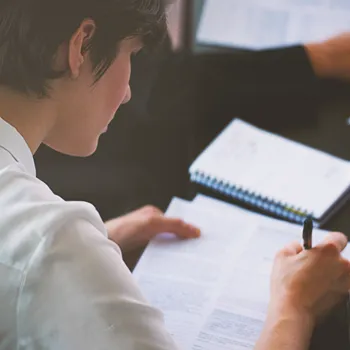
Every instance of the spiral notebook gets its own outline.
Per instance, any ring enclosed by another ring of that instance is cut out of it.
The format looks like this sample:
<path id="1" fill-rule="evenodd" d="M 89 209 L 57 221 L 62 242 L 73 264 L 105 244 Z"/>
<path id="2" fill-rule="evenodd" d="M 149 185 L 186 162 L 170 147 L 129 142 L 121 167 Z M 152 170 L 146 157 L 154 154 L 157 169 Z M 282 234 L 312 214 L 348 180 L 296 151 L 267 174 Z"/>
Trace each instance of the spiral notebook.
<path id="1" fill-rule="evenodd" d="M 321 225 L 349 198 L 350 190 L 350 163 L 347 161 L 263 130 L 258 128 L 239 119 L 234 119 L 224 130 L 199 156 L 190 167 L 191 181 L 237 202 L 282 219 L 302 224 L 306 217 L 311 216 Z"/>

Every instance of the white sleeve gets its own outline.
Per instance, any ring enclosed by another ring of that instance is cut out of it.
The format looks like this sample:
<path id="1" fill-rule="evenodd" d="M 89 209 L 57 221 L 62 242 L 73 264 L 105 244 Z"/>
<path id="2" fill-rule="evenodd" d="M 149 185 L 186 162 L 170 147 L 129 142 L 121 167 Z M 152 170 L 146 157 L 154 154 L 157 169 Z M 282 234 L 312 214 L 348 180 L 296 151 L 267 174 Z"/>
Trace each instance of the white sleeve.
<path id="1" fill-rule="evenodd" d="M 88 222 L 82 220 L 66 226 L 58 232 L 44 240 L 33 256 L 26 274 L 23 278 L 23 286 L 19 297 L 17 330 L 18 336 L 18 349 L 83 350 L 174 350 L 176 346 L 165 328 L 162 314 L 147 304 L 122 259 L 119 248 Z"/>

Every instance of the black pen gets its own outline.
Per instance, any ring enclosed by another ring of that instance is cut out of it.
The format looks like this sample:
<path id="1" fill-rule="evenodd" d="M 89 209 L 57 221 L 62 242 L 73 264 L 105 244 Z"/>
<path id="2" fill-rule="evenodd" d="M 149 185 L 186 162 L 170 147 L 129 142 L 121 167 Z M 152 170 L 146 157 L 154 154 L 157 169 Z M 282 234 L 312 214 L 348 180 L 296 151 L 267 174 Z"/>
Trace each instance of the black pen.
<path id="1" fill-rule="evenodd" d="M 313 221 L 311 217 L 309 217 L 304 221 L 303 232 L 303 237 L 304 245 L 304 249 L 308 250 L 312 248 L 312 237 L 313 225 Z"/>

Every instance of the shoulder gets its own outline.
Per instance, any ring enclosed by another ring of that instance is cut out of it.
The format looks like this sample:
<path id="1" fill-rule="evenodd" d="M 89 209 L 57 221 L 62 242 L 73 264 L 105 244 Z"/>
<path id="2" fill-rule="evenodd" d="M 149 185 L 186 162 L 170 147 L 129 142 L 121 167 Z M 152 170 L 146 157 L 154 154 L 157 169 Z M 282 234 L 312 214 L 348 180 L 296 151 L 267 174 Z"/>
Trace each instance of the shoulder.
<path id="1" fill-rule="evenodd" d="M 7 265 L 13 263 L 17 269 L 24 271 L 29 260 L 39 246 L 47 246 L 55 244 L 59 241 L 63 243 L 78 238 L 87 227 L 92 231 L 106 239 L 107 234 L 103 222 L 96 210 L 91 204 L 82 202 L 67 202 L 53 193 L 46 184 L 23 171 L 18 166 L 10 166 L 0 170 L 0 211 L 2 215 L 0 222 L 0 242 L 3 252 L 0 257 L 0 263 Z"/>
<path id="2" fill-rule="evenodd" d="M 122 349 L 139 349 L 160 350 L 176 348 L 171 338 L 165 329 L 162 314 L 148 304 L 123 261 L 118 248 L 86 220 L 76 220 L 61 227 L 59 231 L 48 240 L 43 241 L 36 251 L 24 275 L 18 301 L 17 313 L 18 335 L 20 339 L 26 338 L 27 344 L 32 348 L 40 348 L 45 344 L 50 344 L 50 349 L 111 349 L 117 344 Z"/>
<path id="3" fill-rule="evenodd" d="M 53 194 L 45 184 L 15 169 L 8 169 L 6 174 L 0 173 L 0 209 L 6 208 L 6 214 L 0 221 L 0 243 L 2 247 L 0 258 L 8 264 L 16 265 L 22 272 L 20 283 L 16 283 L 16 318 L 18 342 L 27 348 L 74 349 L 111 349 L 117 344 L 126 349 L 136 348 L 143 349 L 174 349 L 175 345 L 165 329 L 161 313 L 148 305 L 122 258 L 119 248 L 107 238 L 103 222 L 93 207 L 87 203 L 66 202 Z M 8 274 L 7 281 L 12 277 Z M 4 188 L 1 183 L 7 183 Z"/>

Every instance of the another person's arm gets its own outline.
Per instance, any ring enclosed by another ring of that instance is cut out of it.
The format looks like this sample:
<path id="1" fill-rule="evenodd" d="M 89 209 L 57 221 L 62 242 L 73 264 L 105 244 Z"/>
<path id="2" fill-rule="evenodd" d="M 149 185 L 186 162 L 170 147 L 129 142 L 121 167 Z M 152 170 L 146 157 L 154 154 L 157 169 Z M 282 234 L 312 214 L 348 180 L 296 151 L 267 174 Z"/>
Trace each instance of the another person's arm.
<path id="1" fill-rule="evenodd" d="M 284 102 L 283 109 L 287 111 L 290 107 L 296 110 L 305 108 L 303 102 L 311 104 L 320 93 L 320 80 L 329 79 L 344 80 L 350 77 L 350 34 L 345 34 L 326 41 L 298 46 L 260 51 L 195 54 L 191 55 L 175 54 L 164 66 L 155 89 L 154 104 L 158 98 L 169 102 L 173 107 L 176 101 L 181 105 L 192 100 L 198 113 L 205 117 L 207 113 L 213 114 L 215 110 L 232 114 L 246 114 L 253 109 L 276 109 L 281 98 Z M 185 96 L 181 93 L 184 89 L 189 93 Z"/>
<path id="2" fill-rule="evenodd" d="M 299 244 L 293 244 L 281 251 L 276 258 L 271 283 L 271 298 L 268 315 L 263 332 L 254 350 L 308 350 L 315 325 L 335 306 L 345 297 L 350 287 L 350 263 L 341 257 L 340 253 L 347 246 L 347 238 L 341 234 L 333 233 L 324 242 L 317 247 L 309 251 L 303 251 Z"/>
<path id="3" fill-rule="evenodd" d="M 304 96 L 309 98 L 317 95 L 320 80 L 328 79 L 345 80 L 350 78 L 350 34 L 344 34 L 327 40 L 314 43 L 308 43 L 303 46 L 298 46 L 252 52 L 237 53 L 222 53 L 194 55 L 192 59 L 192 68 L 195 73 L 195 79 L 199 88 L 204 86 L 213 94 L 215 89 L 220 91 L 222 104 L 229 99 L 238 101 L 243 98 L 242 104 L 255 101 L 262 103 L 263 98 L 267 99 L 269 103 L 273 103 L 274 99 L 281 98 L 293 100 Z"/>
<path id="4" fill-rule="evenodd" d="M 349 60 L 350 54 L 350 34 L 347 33 L 319 42 L 307 43 L 303 46 L 297 46 L 289 48 L 282 48 L 274 50 L 264 50 L 259 52 L 243 53 L 240 57 L 235 53 L 224 53 L 222 56 L 228 57 L 232 62 L 236 62 L 236 76 L 247 75 L 249 80 L 249 71 L 244 68 L 250 68 L 251 62 L 255 67 L 254 57 L 263 57 L 267 55 L 275 55 L 280 58 L 286 57 L 286 61 L 292 63 L 293 57 L 289 60 L 283 53 L 292 50 L 301 52 L 304 51 L 306 60 L 310 62 L 313 71 L 318 78 L 345 79 L 350 78 Z M 187 8 L 184 0 L 167 0 L 171 4 L 168 9 L 169 35 L 175 51 L 181 50 L 183 46 L 184 34 L 185 36 L 184 28 L 187 24 L 185 17 Z M 273 78 L 283 80 L 283 76 L 272 74 Z M 297 74 L 295 67 L 289 66 L 290 70 Z M 213 57 L 220 57 L 220 54 L 215 53 Z M 276 62 L 276 58 L 271 57 L 271 61 Z M 263 72 L 271 75 L 271 71 Z M 231 69 L 235 69 L 234 64 Z M 269 58 L 265 63 L 268 64 Z"/>
<path id="5" fill-rule="evenodd" d="M 316 76 L 320 78 L 344 80 L 349 81 L 350 77 L 350 33 L 344 33 L 342 34 L 321 42 L 310 43 L 304 46 L 305 48 Z"/>
<path id="6" fill-rule="evenodd" d="M 242 52 L 220 52 L 190 55 L 184 58 L 181 53 L 173 56 L 165 66 L 160 79 L 156 88 L 155 99 L 169 101 L 162 104 L 164 108 L 185 105 L 191 99 L 194 103 L 193 108 L 200 121 L 209 128 L 220 129 L 234 116 L 247 117 L 257 115 L 267 118 L 271 115 L 287 114 L 285 121 L 291 116 L 298 117 L 301 113 L 305 116 L 315 114 L 321 94 L 325 92 L 324 84 L 320 84 L 320 80 L 329 79 L 342 79 L 350 77 L 350 34 L 345 34 L 323 42 L 309 43 L 303 46 L 296 46 L 269 50 Z M 173 0 L 173 8 L 169 13 L 171 25 L 169 31 L 175 47 L 179 47 L 179 29 L 183 25 L 184 5 L 184 0 Z M 184 101 L 184 94 L 177 91 L 196 91 Z M 179 112 L 183 114 L 180 106 Z"/>

